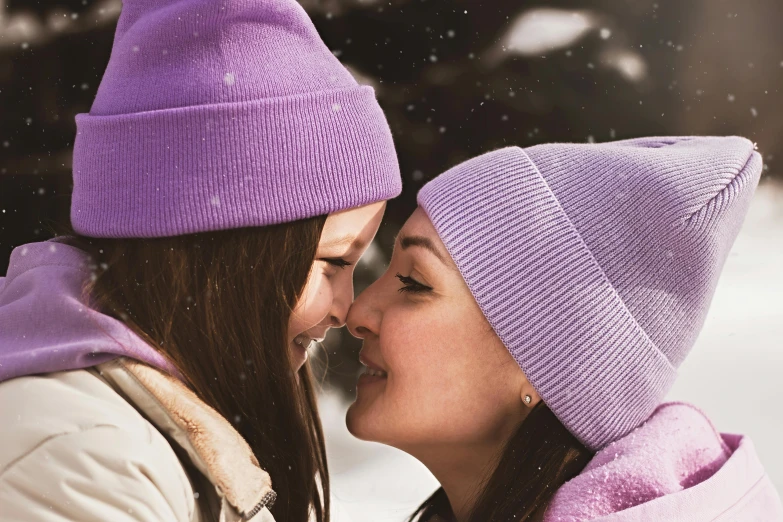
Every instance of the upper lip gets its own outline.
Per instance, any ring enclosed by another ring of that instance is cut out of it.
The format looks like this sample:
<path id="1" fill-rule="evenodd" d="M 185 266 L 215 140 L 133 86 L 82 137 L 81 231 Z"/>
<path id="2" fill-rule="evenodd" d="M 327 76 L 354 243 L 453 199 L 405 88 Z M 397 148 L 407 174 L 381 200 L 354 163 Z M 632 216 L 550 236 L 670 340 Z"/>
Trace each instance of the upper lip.
<path id="1" fill-rule="evenodd" d="M 359 356 L 359 360 L 361 364 L 373 370 L 386 372 L 386 370 L 376 363 L 367 357 L 366 354 L 360 352 Z"/>

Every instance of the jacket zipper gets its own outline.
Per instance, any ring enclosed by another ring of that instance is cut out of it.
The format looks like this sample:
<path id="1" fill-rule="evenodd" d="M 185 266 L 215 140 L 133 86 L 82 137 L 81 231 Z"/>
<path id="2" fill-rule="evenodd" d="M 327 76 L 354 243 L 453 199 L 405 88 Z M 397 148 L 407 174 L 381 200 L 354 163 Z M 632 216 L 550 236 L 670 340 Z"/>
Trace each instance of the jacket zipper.
<path id="1" fill-rule="evenodd" d="M 247 521 L 251 519 L 259 512 L 265 507 L 270 511 L 276 500 L 277 496 L 275 490 L 271 490 L 264 495 L 259 503 L 248 512 L 242 515 L 242 520 Z"/>

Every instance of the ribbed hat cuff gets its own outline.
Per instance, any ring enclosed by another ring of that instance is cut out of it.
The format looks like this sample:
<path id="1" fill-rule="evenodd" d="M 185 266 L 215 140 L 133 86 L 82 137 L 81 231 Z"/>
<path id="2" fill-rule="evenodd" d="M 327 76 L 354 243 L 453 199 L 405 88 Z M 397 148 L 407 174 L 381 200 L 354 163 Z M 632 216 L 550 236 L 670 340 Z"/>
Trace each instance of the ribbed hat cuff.
<path id="1" fill-rule="evenodd" d="M 264 100 L 185 107 L 111 116 L 77 115 L 77 135 L 74 147 L 73 170 L 74 186 L 71 211 L 72 226 L 79 233 L 96 237 L 159 237 L 222 229 L 267 225 L 297 220 L 396 197 L 401 191 L 401 179 L 391 133 L 371 87 L 359 86 L 349 89 Z"/>
<path id="2" fill-rule="evenodd" d="M 627 434 L 647 419 L 672 385 L 677 372 L 642 330 L 622 301 L 532 161 L 520 148 L 513 147 L 490 153 L 460 165 L 432 180 L 420 190 L 417 201 L 427 214 L 489 322 L 544 401 L 568 430 L 594 451 Z M 509 223 L 520 224 L 511 229 Z"/>

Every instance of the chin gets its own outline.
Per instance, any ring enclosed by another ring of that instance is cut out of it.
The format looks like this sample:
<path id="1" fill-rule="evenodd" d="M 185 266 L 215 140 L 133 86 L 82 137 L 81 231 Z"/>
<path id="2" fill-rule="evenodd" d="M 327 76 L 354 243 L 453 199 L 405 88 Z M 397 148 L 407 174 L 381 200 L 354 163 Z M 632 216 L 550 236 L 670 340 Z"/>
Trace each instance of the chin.
<path id="1" fill-rule="evenodd" d="M 361 406 L 354 402 L 349 408 L 346 414 L 346 427 L 351 435 L 361 440 L 370 441 L 377 441 L 377 439 L 371 435 L 372 430 L 369 430 L 366 424 L 366 412 L 362 411 Z"/>
<path id="2" fill-rule="evenodd" d="M 356 403 L 353 403 L 348 409 L 346 415 L 346 426 L 350 434 L 357 438 L 364 440 L 360 435 L 361 431 L 359 428 L 359 424 L 357 420 Z"/>

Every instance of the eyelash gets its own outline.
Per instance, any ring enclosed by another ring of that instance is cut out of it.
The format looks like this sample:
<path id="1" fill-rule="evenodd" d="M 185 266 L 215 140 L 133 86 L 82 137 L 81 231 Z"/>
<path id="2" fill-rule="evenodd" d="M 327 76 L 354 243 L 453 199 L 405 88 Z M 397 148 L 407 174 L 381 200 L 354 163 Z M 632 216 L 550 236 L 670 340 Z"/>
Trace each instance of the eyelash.
<path id="1" fill-rule="evenodd" d="M 321 260 L 331 265 L 342 269 L 353 264 L 341 258 L 322 258 Z"/>
<path id="2" fill-rule="evenodd" d="M 405 286 L 401 287 L 398 291 L 402 293 L 408 292 L 413 293 L 424 293 L 428 292 L 432 290 L 432 288 L 421 283 L 409 277 L 397 273 L 396 276 Z"/>

